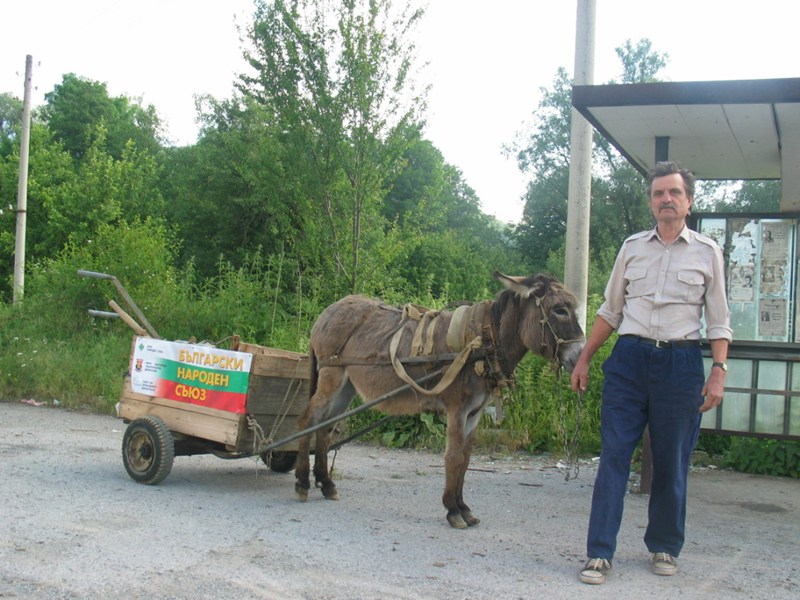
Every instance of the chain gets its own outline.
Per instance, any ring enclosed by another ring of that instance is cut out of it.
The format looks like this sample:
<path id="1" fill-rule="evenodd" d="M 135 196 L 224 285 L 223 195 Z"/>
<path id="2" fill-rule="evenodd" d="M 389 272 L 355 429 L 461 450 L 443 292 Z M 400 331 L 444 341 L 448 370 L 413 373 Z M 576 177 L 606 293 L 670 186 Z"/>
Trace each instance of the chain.
<path id="1" fill-rule="evenodd" d="M 559 408 L 559 434 L 561 438 L 563 446 L 563 454 L 567 467 L 566 472 L 565 481 L 578 478 L 580 469 L 579 465 L 578 454 L 580 439 L 580 430 L 584 401 L 584 392 L 578 392 L 578 399 L 575 407 L 574 428 L 570 436 L 567 432 L 568 427 L 567 418 L 567 408 L 563 398 L 561 380 L 561 373 L 563 369 L 559 369 L 557 382 L 558 384 Z"/>

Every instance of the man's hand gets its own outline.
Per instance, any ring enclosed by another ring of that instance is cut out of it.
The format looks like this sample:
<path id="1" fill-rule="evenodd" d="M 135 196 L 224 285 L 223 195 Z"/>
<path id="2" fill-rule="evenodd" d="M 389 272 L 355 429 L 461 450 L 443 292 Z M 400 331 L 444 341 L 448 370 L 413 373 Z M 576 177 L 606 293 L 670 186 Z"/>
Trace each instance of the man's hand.
<path id="1" fill-rule="evenodd" d="M 704 413 L 720 405 L 722 401 L 724 392 L 724 388 L 725 372 L 720 369 L 712 367 L 708 378 L 702 390 L 702 394 L 705 399 L 704 403 L 700 408 L 700 412 Z"/>
<path id="2" fill-rule="evenodd" d="M 586 361 L 582 355 L 578 360 L 571 374 L 571 382 L 573 391 L 580 392 L 584 392 L 587 390 L 589 381 L 589 364 L 587 359 Z"/>

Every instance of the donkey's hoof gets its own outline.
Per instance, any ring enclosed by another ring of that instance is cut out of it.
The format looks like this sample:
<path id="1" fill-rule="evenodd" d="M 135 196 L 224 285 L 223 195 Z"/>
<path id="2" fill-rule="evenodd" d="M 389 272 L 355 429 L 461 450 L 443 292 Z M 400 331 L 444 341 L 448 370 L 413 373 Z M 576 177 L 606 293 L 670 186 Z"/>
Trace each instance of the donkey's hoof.
<path id="1" fill-rule="evenodd" d="M 474 526 L 480 524 L 480 519 L 474 516 L 469 510 L 461 511 L 461 516 L 468 526 Z"/>
<path id="2" fill-rule="evenodd" d="M 339 500 L 339 496 L 338 491 L 334 486 L 322 486 L 322 493 L 325 499 L 332 500 Z"/>
<path id="3" fill-rule="evenodd" d="M 454 528 L 459 529 L 465 529 L 468 527 L 467 522 L 463 519 L 461 514 L 457 512 L 448 513 L 447 518 L 448 523 Z"/>
<path id="4" fill-rule="evenodd" d="M 304 501 L 308 501 L 309 488 L 308 486 L 304 486 L 298 482 L 295 485 L 295 491 L 297 496 L 299 500 Z"/>

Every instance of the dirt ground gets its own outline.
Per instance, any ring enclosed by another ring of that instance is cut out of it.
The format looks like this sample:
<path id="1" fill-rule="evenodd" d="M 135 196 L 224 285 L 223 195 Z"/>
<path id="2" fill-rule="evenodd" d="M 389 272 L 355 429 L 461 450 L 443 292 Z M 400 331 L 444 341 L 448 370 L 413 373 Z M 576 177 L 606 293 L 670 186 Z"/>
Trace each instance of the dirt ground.
<path id="1" fill-rule="evenodd" d="M 197 599 L 354 600 L 370 599 L 493 600 L 544 598 L 644 599 L 649 598 L 787 599 L 800 597 L 797 562 L 800 533 L 800 482 L 792 479 L 756 476 L 706 468 L 691 473 L 687 540 L 676 577 L 658 577 L 650 573 L 642 537 L 646 521 L 647 496 L 629 495 L 616 559 L 609 581 L 599 588 L 579 583 L 576 573 L 584 560 L 584 539 L 596 462 L 582 461 L 579 478 L 566 483 L 563 472 L 546 457 L 519 455 L 508 457 L 475 456 L 465 487 L 468 503 L 483 522 L 465 531 L 449 528 L 440 499 L 443 483 L 442 455 L 347 444 L 335 458 L 341 501 L 327 501 L 313 491 L 307 504 L 295 500 L 292 474 L 273 473 L 252 459 L 224 460 L 211 456 L 177 457 L 170 476 L 158 486 L 142 486 L 129 479 L 119 455 L 125 425 L 115 418 L 0 401 L 0 597 L 44 599 Z"/>

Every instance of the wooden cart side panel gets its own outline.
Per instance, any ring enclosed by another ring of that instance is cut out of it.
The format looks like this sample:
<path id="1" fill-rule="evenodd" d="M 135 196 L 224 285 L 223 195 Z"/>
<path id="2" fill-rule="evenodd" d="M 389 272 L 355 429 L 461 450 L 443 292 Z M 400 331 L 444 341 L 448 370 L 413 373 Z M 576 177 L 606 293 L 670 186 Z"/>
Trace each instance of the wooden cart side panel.
<path id="1" fill-rule="evenodd" d="M 246 411 L 251 414 L 264 415 L 286 415 L 297 418 L 307 407 L 309 398 L 309 381 L 305 380 L 263 376 L 251 376 L 249 383 L 246 405 Z"/>
<path id="2" fill-rule="evenodd" d="M 309 395 L 309 381 L 304 379 L 269 376 L 251 375 L 246 406 L 247 413 L 256 419 L 266 439 L 270 442 L 279 440 L 292 435 L 298 431 L 297 417 L 307 408 Z M 239 444 L 241 451 L 252 450 L 254 434 L 245 422 L 239 431 Z M 298 445 L 296 441 L 280 447 L 279 450 L 286 451 L 296 450 Z"/>
<path id="3" fill-rule="evenodd" d="M 159 416 L 171 431 L 207 440 L 224 444 L 232 449 L 237 445 L 237 438 L 242 422 L 246 422 L 246 416 L 230 412 L 162 398 L 153 397 L 135 392 L 131 389 L 130 380 L 126 378 L 123 392 L 119 405 L 119 415 L 121 419 L 130 420 L 148 415 Z"/>
<path id="4" fill-rule="evenodd" d="M 310 379 L 310 357 L 306 354 L 242 342 L 238 345 L 238 351 L 253 354 L 253 364 L 250 374 L 303 379 Z"/>

